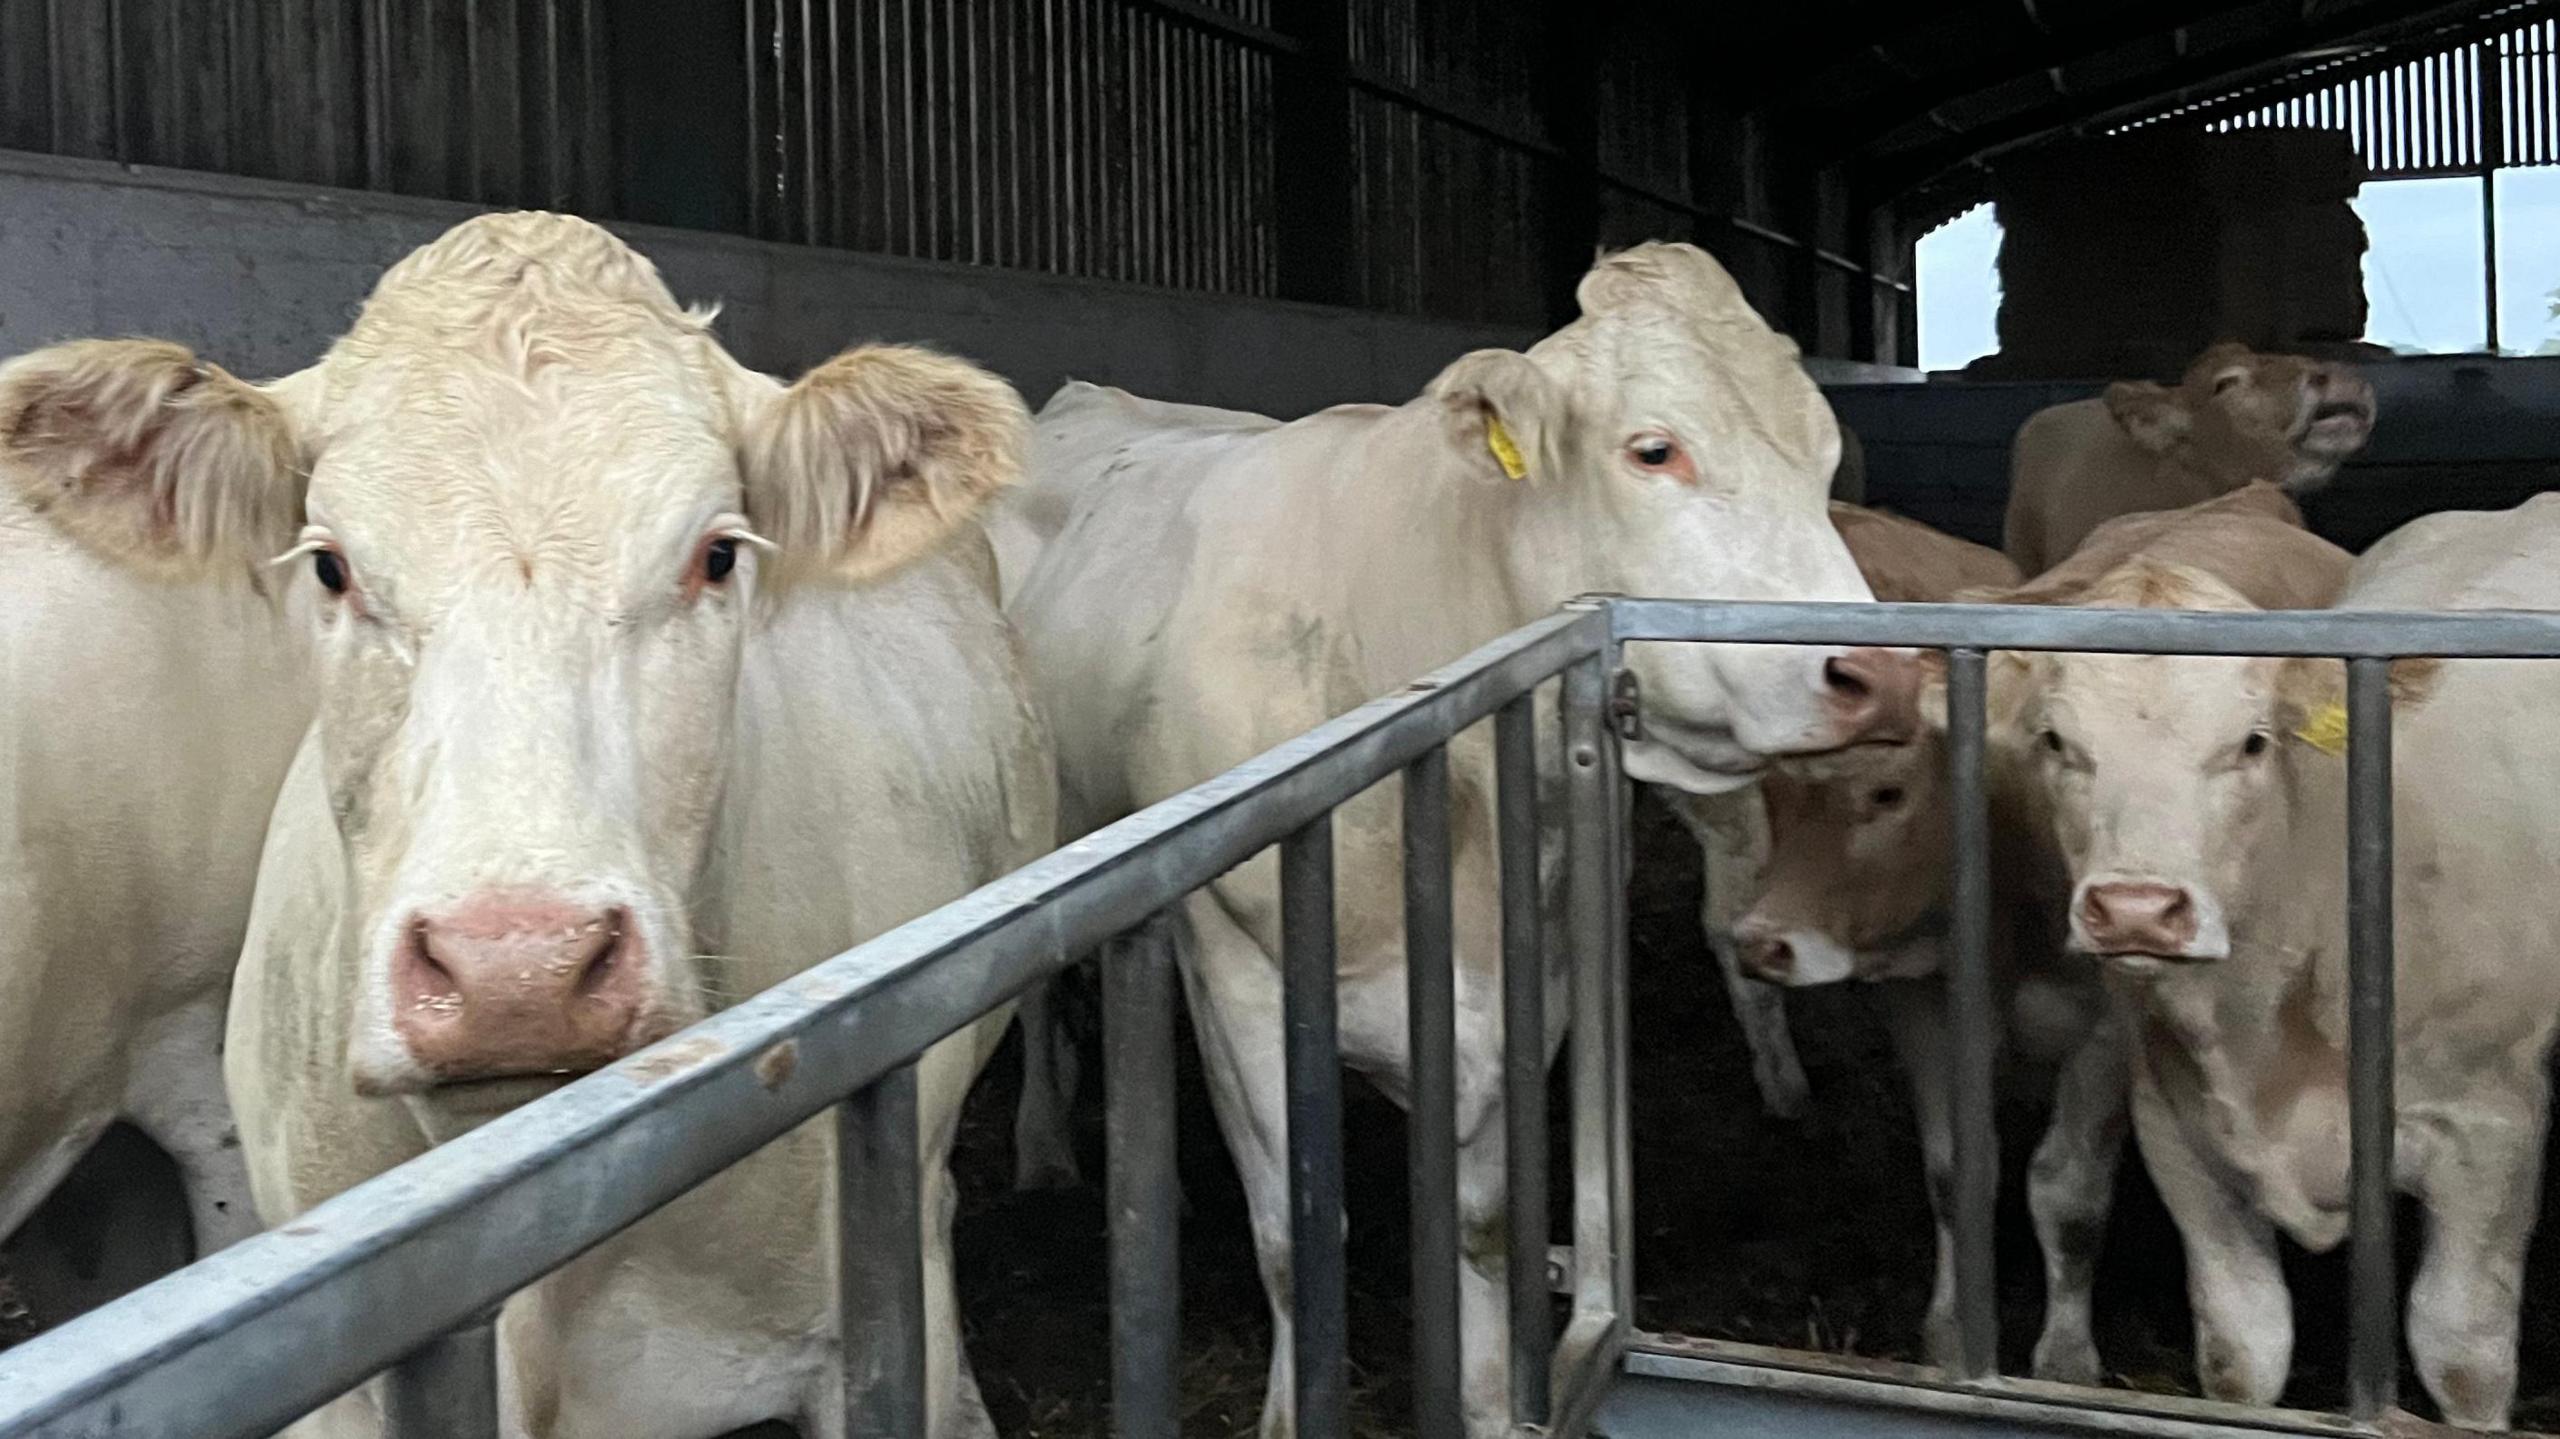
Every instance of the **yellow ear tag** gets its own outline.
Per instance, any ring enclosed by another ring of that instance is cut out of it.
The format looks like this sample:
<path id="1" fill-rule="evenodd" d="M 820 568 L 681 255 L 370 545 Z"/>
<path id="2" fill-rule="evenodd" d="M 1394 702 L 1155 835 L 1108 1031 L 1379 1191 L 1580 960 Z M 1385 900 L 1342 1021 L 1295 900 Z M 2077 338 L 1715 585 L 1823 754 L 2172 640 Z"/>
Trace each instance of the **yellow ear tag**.
<path id="1" fill-rule="evenodd" d="M 2348 740 L 2348 726 L 2347 713 L 2342 703 L 2333 702 L 2314 712 L 2296 732 L 2296 738 L 2333 757 L 2344 756 Z"/>
<path id="2" fill-rule="evenodd" d="M 1507 478 L 1516 481 L 1526 478 L 1527 470 L 1518 447 L 1498 416 L 1488 413 L 1486 417 L 1486 444 Z"/>

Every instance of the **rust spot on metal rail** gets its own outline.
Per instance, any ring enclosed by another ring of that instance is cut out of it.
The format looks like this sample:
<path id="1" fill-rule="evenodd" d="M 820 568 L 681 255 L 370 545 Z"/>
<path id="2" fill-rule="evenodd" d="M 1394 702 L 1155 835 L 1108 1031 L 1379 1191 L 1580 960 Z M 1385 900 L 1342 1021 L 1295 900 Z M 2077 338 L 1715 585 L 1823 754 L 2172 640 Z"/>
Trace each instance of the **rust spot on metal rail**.
<path id="1" fill-rule="evenodd" d="M 753 1073 L 767 1091 L 777 1091 L 797 1071 L 798 1053 L 796 1041 L 787 1039 L 764 1050 L 753 1063 Z"/>
<path id="2" fill-rule="evenodd" d="M 726 1051 L 718 1041 L 696 1037 L 675 1040 L 633 1063 L 626 1073 L 643 1085 L 654 1084 L 722 1055 Z"/>

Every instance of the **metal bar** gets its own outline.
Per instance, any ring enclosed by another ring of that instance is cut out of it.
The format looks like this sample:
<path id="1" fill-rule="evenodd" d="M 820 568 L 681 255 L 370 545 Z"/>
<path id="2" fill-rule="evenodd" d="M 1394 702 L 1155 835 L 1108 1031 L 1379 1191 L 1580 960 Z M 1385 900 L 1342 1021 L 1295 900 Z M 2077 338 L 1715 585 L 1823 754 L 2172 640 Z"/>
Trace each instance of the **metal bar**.
<path id="1" fill-rule="evenodd" d="M 1456 1109 L 1455 1000 L 1448 754 L 1444 746 L 1427 752 L 1405 768 L 1402 789 L 1403 874 L 1411 1098 L 1409 1140 L 1414 1427 L 1418 1439 L 1458 1439 L 1463 1432 L 1458 1279 L 1459 1249 Z"/>
<path id="2" fill-rule="evenodd" d="M 1986 683 L 1984 651 L 1957 647 L 1948 652 L 1946 694 L 1954 872 L 1951 908 L 1952 961 L 1947 978 L 1953 1033 L 1950 1086 L 1954 1146 L 1953 1227 L 1959 1376 L 1973 1380 L 1994 1377 L 1998 1370 L 1995 1225 L 1998 1166 L 1992 1087 L 1997 1028 L 1989 949 L 1991 912 L 1988 812 L 1984 770 Z"/>
<path id="3" fill-rule="evenodd" d="M 918 1145 L 918 1079 L 912 1062 L 891 1071 L 837 1106 L 838 1204 L 837 1208 L 838 1310 L 846 1434 L 887 1439 L 924 1439 L 926 1417 L 921 1185 Z"/>
<path id="4" fill-rule="evenodd" d="M 2349 909 L 2349 1036 L 2351 1163 L 2350 1412 L 2359 1419 L 2373 1419 L 2396 1405 L 2399 1346 L 2394 1224 L 2395 1067 L 2391 704 L 2388 660 L 2359 657 L 2348 669 Z"/>
<path id="5" fill-rule="evenodd" d="M 2460 612 L 2296 611 L 2221 613 L 2015 605 L 1714 602 L 1631 599 L 1613 601 L 1614 631 L 1620 641 L 1681 641 L 1954 648 L 2226 656 L 2560 658 L 2560 613 L 2485 610 Z"/>
<path id="6" fill-rule="evenodd" d="M 1504 1079 L 1507 1215 L 1506 1275 L 1509 1300 L 1511 1402 L 1514 1424 L 1544 1424 L 1548 1416 L 1552 1310 L 1548 1274 L 1547 981 L 1539 839 L 1534 696 L 1525 692 L 1498 711 L 1495 721 L 1498 838 L 1504 978 Z"/>
<path id="7" fill-rule="evenodd" d="M 1607 642 L 1606 616 L 1570 611 L 1522 628 L 1393 696 L 1373 702 L 726 1010 L 684 1032 L 314 1207 L 288 1228 L 259 1235 L 0 1355 L 0 1430 L 92 1426 L 210 1438 L 267 1434 L 328 1401 L 411 1349 L 519 1289 L 922 1051 L 943 1035 L 1273 843 Z M 267 1325 L 342 1339 L 324 1357 L 273 1345 Z M 777 1084 L 759 1076 L 765 1056 L 789 1045 L 798 1061 Z"/>
<path id="8" fill-rule="evenodd" d="M 1606 759 L 1608 664 L 1604 655 L 1594 655 L 1564 672 L 1563 737 L 1567 799 L 1567 934 L 1570 956 L 1570 1022 L 1573 1279 L 1574 1309 L 1581 1314 L 1614 1314 L 1616 1281 L 1612 1225 L 1609 965 L 1613 941 L 1615 867 L 1610 832 L 1614 820 L 1613 779 Z"/>
<path id="9" fill-rule="evenodd" d="M 1110 1253 L 1113 1433 L 1120 1439 L 1178 1439 L 1180 1346 L 1179 1184 L 1176 1166 L 1175 941 L 1169 923 L 1160 917 L 1109 943 L 1102 954 Z"/>
<path id="10" fill-rule="evenodd" d="M 484 1315 L 421 1346 L 385 1373 L 380 1390 L 383 1406 L 382 1439 L 495 1439 L 499 1432 L 496 1348 L 494 1314 Z"/>
<path id="11" fill-rule="evenodd" d="M 1943 1439 L 1971 1435 L 2050 1439 L 2066 1436 L 2122 1436 L 2126 1439 L 2329 1439 L 2374 1432 L 2327 1414 L 2240 1405 L 2186 1397 L 2008 1379 L 1993 1387 L 1962 1384 L 1921 1366 L 1862 1358 L 1848 1359 L 1713 1340 L 1644 1334 L 1633 1337 L 1599 1420 L 1607 1434 L 1724 1433 L 1867 1439 L 1883 1433 L 1922 1432 Z M 1719 1390 L 1738 1402 L 1755 1395 L 1786 1406 L 1774 1423 L 1766 1407 L 1727 1414 L 1716 1401 Z M 1652 1400 L 1666 1390 L 1678 1401 L 1676 1424 L 1647 1423 L 1660 1412 Z"/>
<path id="12" fill-rule="evenodd" d="M 1339 1439 L 1347 1433 L 1347 1285 L 1344 1250 L 1340 1056 L 1337 1042 L 1335 888 L 1331 814 L 1318 817 L 1282 841 L 1280 854 L 1290 1229 L 1291 1331 L 1296 1433 L 1309 1439 Z"/>

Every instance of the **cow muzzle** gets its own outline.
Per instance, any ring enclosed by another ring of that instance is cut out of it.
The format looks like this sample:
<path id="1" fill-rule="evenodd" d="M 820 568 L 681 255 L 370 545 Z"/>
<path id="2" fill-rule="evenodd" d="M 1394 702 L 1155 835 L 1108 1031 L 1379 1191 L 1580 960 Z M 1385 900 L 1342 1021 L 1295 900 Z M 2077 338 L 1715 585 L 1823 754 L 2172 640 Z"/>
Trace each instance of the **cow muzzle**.
<path id="1" fill-rule="evenodd" d="M 574 1074 L 598 1068 L 661 1036 L 665 1029 L 643 937 L 627 907 L 583 905 L 548 894 L 507 893 L 478 895 L 448 908 L 419 913 L 405 926 L 391 960 L 392 1026 L 423 1082 L 429 1086 L 528 1076 Z"/>
<path id="2" fill-rule="evenodd" d="M 2070 916 L 2072 948 L 2108 959 L 2167 961 L 2181 963 L 2216 961 L 2229 957 L 2228 934 L 2213 904 L 2186 886 L 2145 878 L 2108 877 L 2081 882 L 2073 899 Z"/>
<path id="3" fill-rule="evenodd" d="M 1898 744 L 1910 741 L 1919 730 L 1920 665 L 1912 651 L 1865 647 L 1845 650 L 1826 659 L 1821 672 L 1822 703 L 1833 724 L 1837 749 L 1866 744 Z"/>
<path id="4" fill-rule="evenodd" d="M 1735 926 L 1734 939 L 1741 968 L 1752 977 L 1768 983 L 1792 987 L 1808 987 L 1844 981 L 1857 976 L 1857 954 L 1829 936 L 1813 930 L 1759 925 L 1746 918 Z"/>

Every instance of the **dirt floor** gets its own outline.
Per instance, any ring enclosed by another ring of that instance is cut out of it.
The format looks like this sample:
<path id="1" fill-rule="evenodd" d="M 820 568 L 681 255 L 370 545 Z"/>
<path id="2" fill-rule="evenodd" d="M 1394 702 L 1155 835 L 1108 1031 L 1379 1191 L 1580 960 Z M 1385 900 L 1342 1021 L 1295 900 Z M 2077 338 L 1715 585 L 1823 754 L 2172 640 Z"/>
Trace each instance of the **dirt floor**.
<path id="1" fill-rule="evenodd" d="M 1907 1098 L 1879 1022 L 1854 989 L 1793 995 L 1794 1029 L 1816 1099 L 1808 1117 L 1788 1124 L 1760 1113 L 1742 1045 L 1697 929 L 1697 850 L 1650 800 L 1638 805 L 1631 958 L 1640 1326 L 1647 1329 L 1886 1358 L 1917 1359 L 1934 1243 Z M 1083 1439 L 1108 1433 L 1105 1219 L 1097 1186 L 1026 1196 L 1009 1192 L 1010 1120 L 1016 1070 L 1008 1051 L 973 1096 L 958 1163 L 963 1196 L 958 1245 L 972 1357 L 999 1425 L 1009 1435 Z M 1187 1068 L 1182 1095 L 1185 1433 L 1206 1436 L 1251 1435 L 1262 1392 L 1268 1325 L 1238 1191 L 1196 1075 Z M 1356 1084 L 1348 1097 L 1351 1300 L 1356 1429 L 1375 1437 L 1405 1433 L 1404 1131 L 1399 1111 Z M 2182 1261 L 2174 1229 L 2129 1153 L 2098 1291 L 2098 1341 L 2114 1383 L 2159 1392 L 2193 1392 Z M 2001 1124 L 2007 1172 L 2001 1227 L 2003 1362 L 2023 1373 L 2041 1311 L 2041 1268 L 2021 1202 L 2021 1167 L 2040 1123 L 2036 1074 L 2006 1076 Z M 2292 1403 L 2325 1408 L 2342 1402 L 2346 1281 L 2342 1256 L 2291 1259 L 2299 1337 Z M 2549 1243 L 2537 1245 L 2527 1294 L 2555 1296 L 2526 1313 L 2520 1427 L 2560 1428 L 2560 1261 Z M 1097 1095 L 1087 1092 L 1081 1115 L 1088 1174 L 1099 1175 L 1101 1135 Z M 2416 1214 L 2403 1211 L 2404 1252 L 2414 1247 Z M 2403 1390 L 2422 1404 L 2413 1374 Z"/>

